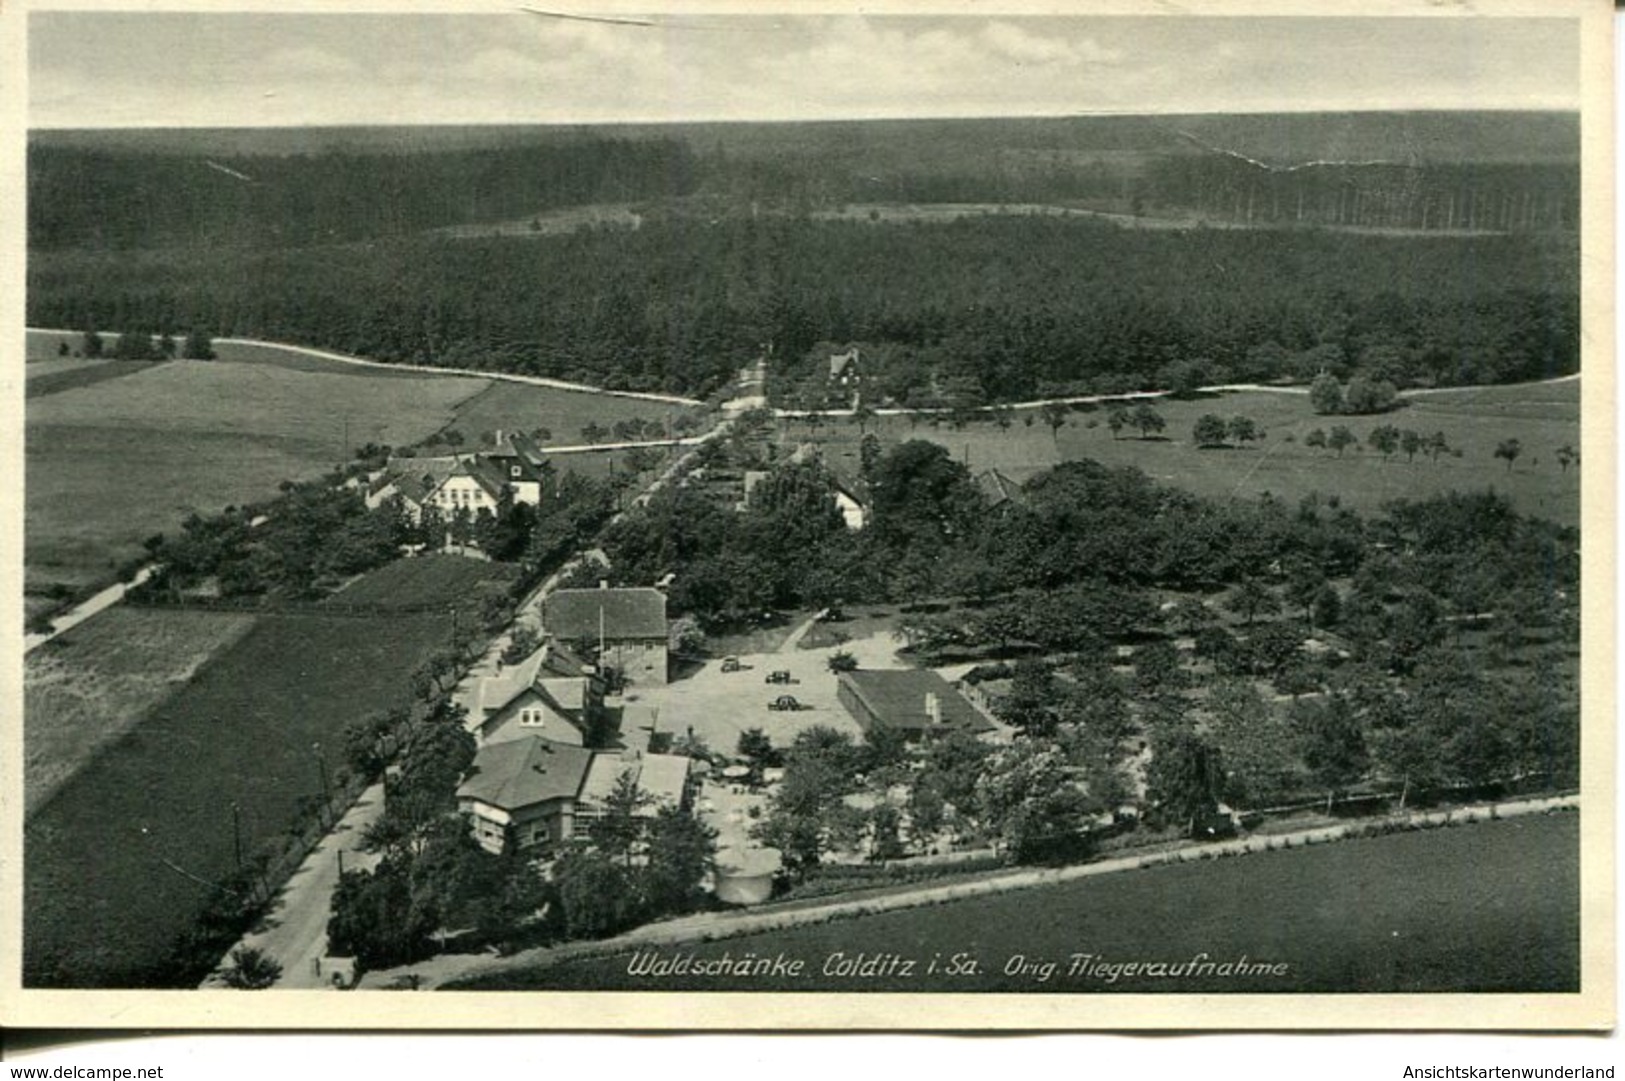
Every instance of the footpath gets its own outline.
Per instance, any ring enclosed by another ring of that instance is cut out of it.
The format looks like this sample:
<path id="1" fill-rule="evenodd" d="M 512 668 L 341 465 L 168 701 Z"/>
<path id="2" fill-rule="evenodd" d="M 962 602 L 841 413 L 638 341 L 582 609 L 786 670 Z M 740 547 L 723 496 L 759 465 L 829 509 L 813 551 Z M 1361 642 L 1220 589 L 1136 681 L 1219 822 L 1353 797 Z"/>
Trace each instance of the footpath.
<path id="1" fill-rule="evenodd" d="M 753 910 L 704 913 L 647 925 L 608 939 L 537 948 L 500 959 L 492 954 L 442 955 L 416 965 L 366 974 L 360 986 L 377 989 L 410 980 L 420 989 L 430 989 L 458 979 L 542 968 L 567 961 L 602 957 L 648 947 L 668 947 L 721 940 L 892 911 L 922 907 L 1159 866 L 1197 862 L 1335 842 L 1386 830 L 1403 831 L 1455 826 L 1580 808 L 1579 795 L 1565 795 L 1376 818 L 1279 834 L 1247 837 L 1225 842 L 1194 842 L 1176 849 L 1116 857 L 1063 868 L 1021 868 L 966 882 L 902 889 L 888 893 L 768 911 Z"/>

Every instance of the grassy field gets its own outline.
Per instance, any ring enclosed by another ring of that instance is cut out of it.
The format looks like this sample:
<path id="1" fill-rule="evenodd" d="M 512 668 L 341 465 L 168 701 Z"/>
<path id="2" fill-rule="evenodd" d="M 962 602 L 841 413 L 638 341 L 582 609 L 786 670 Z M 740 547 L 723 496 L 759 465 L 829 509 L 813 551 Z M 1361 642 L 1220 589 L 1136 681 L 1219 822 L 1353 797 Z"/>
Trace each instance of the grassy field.
<path id="1" fill-rule="evenodd" d="M 537 428 L 547 428 L 553 436 L 542 444 L 573 445 L 586 443 L 581 430 L 591 422 L 607 429 L 619 421 L 637 418 L 667 422 L 687 411 L 687 407 L 658 401 L 642 400 L 495 380 L 485 390 L 459 403 L 449 426 L 460 430 L 471 443 L 483 433 L 497 430 L 533 432 Z"/>
<path id="2" fill-rule="evenodd" d="M 411 669 L 447 638 L 451 625 L 445 616 L 340 617 L 264 615 L 250 631 L 68 782 L 28 822 L 25 832 L 25 981 L 40 986 L 131 986 L 150 978 L 176 936 L 191 926 L 209 890 L 192 877 L 215 881 L 235 866 L 231 805 L 240 806 L 244 848 L 250 855 L 293 822 L 299 801 L 321 793 L 323 763 L 330 774 L 341 764 L 339 733 L 352 718 L 407 702 Z"/>
<path id="3" fill-rule="evenodd" d="M 385 380 L 364 374 L 303 372 L 265 363 L 173 362 L 122 378 L 30 400 L 27 412 L 26 564 L 31 591 L 57 581 L 78 587 L 105 577 L 116 563 L 139 553 L 142 538 L 172 528 L 192 509 L 206 514 L 228 505 L 273 496 L 280 481 L 311 476 L 345 459 L 345 441 L 412 443 L 447 423 L 460 400 L 484 387 L 484 380 Z"/>
<path id="4" fill-rule="evenodd" d="M 252 628 L 256 617 L 246 614 L 142 609 L 120 606 L 101 614 L 26 655 L 24 696 L 25 812 L 31 814 L 65 782 L 94 759 L 98 752 L 145 717 L 149 711 L 192 680 L 209 660 L 241 639 Z"/>
<path id="5" fill-rule="evenodd" d="M 355 366 L 275 347 L 217 343 L 218 362 L 100 363 L 56 356 L 60 341 L 78 348 L 79 334 L 28 333 L 28 370 L 49 369 L 30 381 L 27 419 L 26 552 L 27 584 L 36 611 L 50 606 L 41 595 L 53 584 L 77 589 L 106 580 L 120 563 L 140 554 L 140 542 L 155 532 L 173 530 L 190 511 L 205 513 L 272 495 L 281 481 L 311 477 L 343 460 L 349 447 L 369 442 L 406 446 L 446 428 L 459 428 L 472 446 L 483 430 L 550 428 L 559 443 L 580 442 L 580 429 L 592 421 L 606 427 L 633 417 L 668 420 L 683 410 L 679 406 L 468 377 Z M 608 474 L 609 457 L 589 454 L 560 462 L 561 467 L 593 476 Z"/>
<path id="6" fill-rule="evenodd" d="M 333 596 L 332 601 L 339 604 L 368 604 L 402 608 L 425 604 L 444 604 L 448 606 L 472 607 L 478 604 L 478 587 L 485 582 L 509 583 L 517 573 L 516 566 L 445 554 L 428 554 L 387 564 L 361 577 Z"/>
<path id="7" fill-rule="evenodd" d="M 1379 417 L 1330 418 L 1313 414 L 1305 395 L 1268 392 L 1238 392 L 1191 401 L 1164 401 L 1157 407 L 1167 423 L 1162 439 L 1142 440 L 1128 430 L 1115 439 L 1105 423 L 1106 411 L 1075 412 L 1055 435 L 1035 412 L 1019 412 L 1008 431 L 984 420 L 959 431 L 901 417 L 883 417 L 870 425 L 884 440 L 928 439 L 940 443 L 975 473 L 996 467 L 1019 482 L 1064 460 L 1091 458 L 1113 466 L 1137 466 L 1157 480 L 1211 497 L 1255 497 L 1267 491 L 1291 503 L 1314 491 L 1338 495 L 1344 504 L 1366 513 L 1395 498 L 1422 498 L 1454 489 L 1493 489 L 1509 497 L 1520 511 L 1570 525 L 1579 523 L 1578 470 L 1561 471 L 1554 452 L 1565 443 L 1579 446 L 1579 382 L 1524 387 L 1471 388 L 1413 396 L 1406 407 Z M 1375 450 L 1351 449 L 1342 457 L 1303 445 L 1308 432 L 1341 423 L 1362 439 L 1381 423 L 1428 434 L 1440 430 L 1463 457 L 1407 462 L 1402 453 L 1386 461 Z M 1191 432 L 1197 418 L 1206 413 L 1250 416 L 1268 432 L 1265 440 L 1240 449 L 1196 449 Z M 789 439 L 813 438 L 844 471 L 857 473 L 858 427 L 843 418 L 814 431 L 801 421 L 788 422 Z M 1519 438 L 1525 451 L 1511 470 L 1493 454 L 1498 443 L 1507 438 Z"/>
<path id="8" fill-rule="evenodd" d="M 487 978 L 460 986 L 487 989 L 632 990 L 936 991 L 1057 993 L 1340 992 L 1573 992 L 1579 987 L 1578 816 L 1564 813 L 1117 874 L 982 898 L 662 951 L 664 957 L 692 952 L 700 959 L 783 956 L 806 962 L 803 978 L 635 977 L 628 974 L 628 954 Z M 1151 976 L 1066 975 L 1074 953 L 1106 962 L 1186 962 L 1204 953 L 1211 962 L 1283 962 L 1284 975 L 1171 979 Z M 898 955 L 917 962 L 913 977 L 841 978 L 822 974 L 830 957 Z M 954 956 L 975 962 L 975 972 L 949 976 L 946 970 Z M 1058 965 L 1046 981 L 1020 963 Z"/>

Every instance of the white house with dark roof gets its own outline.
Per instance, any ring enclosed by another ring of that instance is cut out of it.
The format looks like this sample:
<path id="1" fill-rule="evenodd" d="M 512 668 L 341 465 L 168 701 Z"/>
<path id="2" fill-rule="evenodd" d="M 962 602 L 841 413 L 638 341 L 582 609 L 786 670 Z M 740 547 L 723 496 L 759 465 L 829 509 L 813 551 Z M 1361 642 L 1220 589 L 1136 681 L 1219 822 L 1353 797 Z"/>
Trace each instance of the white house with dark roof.
<path id="1" fill-rule="evenodd" d="M 506 850 L 546 850 L 576 837 L 590 836 L 592 824 L 603 815 L 605 801 L 622 777 L 629 774 L 648 800 L 637 814 L 651 818 L 665 806 L 688 810 L 692 794 L 688 757 L 630 752 L 595 752 L 533 736 L 481 747 L 457 791 L 458 808 L 468 819 L 473 836 L 488 851 L 499 854 Z"/>
<path id="2" fill-rule="evenodd" d="M 664 684 L 668 681 L 668 631 L 665 595 L 656 589 L 644 587 L 602 587 L 598 589 L 559 589 L 543 601 L 542 620 L 544 633 L 556 641 L 597 651 L 599 665 L 616 668 L 629 682 Z"/>

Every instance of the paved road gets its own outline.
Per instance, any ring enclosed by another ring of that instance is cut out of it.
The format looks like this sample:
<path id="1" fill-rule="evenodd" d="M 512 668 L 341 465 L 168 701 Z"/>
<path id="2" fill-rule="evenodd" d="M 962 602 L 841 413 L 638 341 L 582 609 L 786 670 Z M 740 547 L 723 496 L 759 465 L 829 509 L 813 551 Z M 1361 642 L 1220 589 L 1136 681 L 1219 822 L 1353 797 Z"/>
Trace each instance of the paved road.
<path id="1" fill-rule="evenodd" d="M 391 363 L 369 360 L 331 351 L 278 342 L 247 338 L 214 338 L 216 344 L 237 344 L 280 349 L 354 366 L 417 371 L 450 376 L 461 376 L 519 383 L 626 398 L 693 406 L 704 404 L 698 400 L 680 396 L 646 392 L 611 390 L 590 385 L 549 378 L 483 370 Z M 80 333 L 61 329 L 28 327 L 25 332 L 58 335 Z"/>
<path id="2" fill-rule="evenodd" d="M 127 589 L 146 582 L 155 570 L 155 565 L 148 565 L 140 569 L 129 583 L 117 583 L 94 595 L 85 601 L 63 613 L 52 617 L 52 630 L 48 633 L 30 633 L 25 636 L 25 652 L 30 651 L 99 613 L 121 602 Z"/>
<path id="3" fill-rule="evenodd" d="M 341 852 L 345 871 L 371 869 L 379 858 L 361 849 L 365 829 L 382 814 L 384 799 L 382 783 L 368 788 L 328 835 L 320 842 L 285 885 L 268 914 L 253 931 L 243 937 L 240 944 L 260 949 L 282 964 L 284 972 L 275 987 L 290 989 L 315 989 L 331 987 L 330 974 L 318 971 L 317 963 L 327 953 L 327 925 L 332 895 L 338 883 Z M 205 988 L 221 986 L 214 973 L 201 984 Z M 228 963 L 230 950 L 220 965 Z"/>
<path id="4" fill-rule="evenodd" d="M 1022 410 L 1041 408 L 1047 405 L 1102 404 L 1112 402 L 1166 398 L 1170 392 L 1163 390 L 1144 391 L 1061 397 L 969 407 L 969 412 L 990 412 L 1001 409 Z M 1411 389 L 1400 392 L 1401 401 L 1409 397 L 1522 386 L 1543 386 L 1580 380 L 1581 372 L 1564 376 L 1516 384 L 1483 384 Z M 1262 392 L 1289 395 L 1308 395 L 1309 387 L 1300 385 L 1288 386 L 1253 383 L 1229 383 L 1196 387 L 1196 393 Z M 783 418 L 826 417 L 852 417 L 855 409 L 799 410 L 778 408 L 773 410 L 775 416 Z M 876 416 L 947 415 L 956 410 L 944 407 L 911 408 L 887 407 L 872 410 Z"/>

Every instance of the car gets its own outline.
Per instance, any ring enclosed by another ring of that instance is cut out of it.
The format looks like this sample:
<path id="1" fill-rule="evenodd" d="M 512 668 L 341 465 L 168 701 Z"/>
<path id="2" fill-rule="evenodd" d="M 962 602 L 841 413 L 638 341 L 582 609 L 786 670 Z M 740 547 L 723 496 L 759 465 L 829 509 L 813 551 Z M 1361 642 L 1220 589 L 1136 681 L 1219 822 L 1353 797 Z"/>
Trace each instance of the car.
<path id="1" fill-rule="evenodd" d="M 803 708 L 801 703 L 792 695 L 781 695 L 767 704 L 770 711 L 798 711 Z"/>
<path id="2" fill-rule="evenodd" d="M 765 682 L 769 684 L 799 684 L 799 679 L 793 678 L 791 674 L 788 670 L 774 670 L 765 677 Z"/>
<path id="3" fill-rule="evenodd" d="M 742 668 L 739 659 L 735 656 L 724 657 L 721 666 L 722 673 L 731 673 L 740 671 Z"/>

